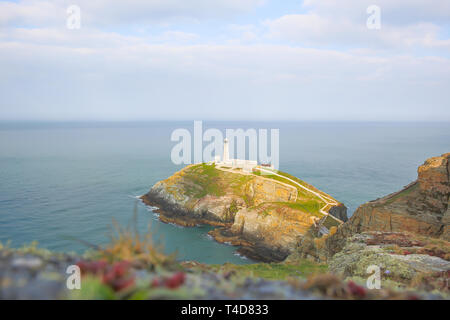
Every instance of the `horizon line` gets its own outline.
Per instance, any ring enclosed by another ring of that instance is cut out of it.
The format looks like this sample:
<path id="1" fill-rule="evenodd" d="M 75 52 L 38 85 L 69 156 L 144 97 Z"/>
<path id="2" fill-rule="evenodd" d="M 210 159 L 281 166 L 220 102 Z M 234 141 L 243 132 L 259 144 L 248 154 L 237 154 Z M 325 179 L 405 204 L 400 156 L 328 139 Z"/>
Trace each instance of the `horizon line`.
<path id="1" fill-rule="evenodd" d="M 118 119 L 22 119 L 18 120 L 14 119 L 0 119 L 0 124 L 10 124 L 15 123 L 20 124 L 43 123 L 41 124 L 64 123 L 132 123 L 177 122 L 192 122 L 196 121 L 209 122 L 218 122 L 222 123 L 231 122 L 250 122 L 254 123 L 263 122 L 273 122 L 296 123 L 450 123 L 450 119 L 434 119 L 422 120 L 410 119 L 400 120 L 396 119 L 388 120 L 384 119 L 376 120 L 356 119 L 348 120 L 337 119 L 329 120 L 325 119 L 321 120 L 315 119 L 242 119 L 166 119 L 126 119 L 122 120 Z"/>

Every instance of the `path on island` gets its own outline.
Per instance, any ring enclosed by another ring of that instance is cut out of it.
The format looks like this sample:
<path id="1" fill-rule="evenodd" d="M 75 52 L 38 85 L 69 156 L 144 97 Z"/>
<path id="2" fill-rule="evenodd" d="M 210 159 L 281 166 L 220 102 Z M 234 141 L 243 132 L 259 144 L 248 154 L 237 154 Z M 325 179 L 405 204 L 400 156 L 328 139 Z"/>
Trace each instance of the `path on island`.
<path id="1" fill-rule="evenodd" d="M 273 171 L 259 167 L 255 167 L 254 170 L 258 170 L 269 174 L 274 175 L 287 180 L 291 182 L 310 193 L 314 194 L 316 196 L 324 202 L 325 206 L 318 210 L 326 217 L 330 217 L 335 220 L 342 224 L 345 222 L 337 218 L 325 211 L 326 208 L 338 205 L 339 203 L 335 200 L 330 198 L 302 185 L 296 181 L 285 176 L 279 174 Z M 253 175 L 249 172 L 247 173 L 242 171 L 238 172 L 232 169 L 228 169 L 217 167 L 217 169 L 234 173 L 239 173 L 245 175 Z M 287 184 L 280 181 L 276 181 L 286 186 Z M 320 222 L 320 227 L 324 227 L 321 224 Z M 325 221 L 323 219 L 321 222 Z"/>
<path id="2" fill-rule="evenodd" d="M 251 172 L 241 171 L 237 171 L 233 169 L 228 169 L 221 167 L 217 167 L 215 168 L 222 171 L 229 172 L 235 174 L 239 174 L 246 175 L 255 176 L 255 174 Z M 298 193 L 298 189 L 294 186 L 290 184 L 276 180 L 274 181 L 277 183 L 286 186 L 287 188 L 291 188 L 294 192 L 295 190 L 295 199 L 289 201 L 297 202 Z M 275 182 L 273 181 L 275 180 L 267 178 L 263 176 L 257 176 L 260 178 L 267 180 L 271 182 Z"/>
<path id="3" fill-rule="evenodd" d="M 324 202 L 325 202 L 325 206 L 319 210 L 321 213 L 332 218 L 341 223 L 345 223 L 343 221 L 331 215 L 326 211 L 324 210 L 329 206 L 331 207 L 330 208 L 339 204 L 337 201 L 319 193 L 304 186 L 294 180 L 270 170 L 265 169 L 258 167 L 253 168 L 257 170 L 264 172 L 280 177 L 289 181 L 293 183 L 303 189 L 313 194 L 319 198 Z"/>

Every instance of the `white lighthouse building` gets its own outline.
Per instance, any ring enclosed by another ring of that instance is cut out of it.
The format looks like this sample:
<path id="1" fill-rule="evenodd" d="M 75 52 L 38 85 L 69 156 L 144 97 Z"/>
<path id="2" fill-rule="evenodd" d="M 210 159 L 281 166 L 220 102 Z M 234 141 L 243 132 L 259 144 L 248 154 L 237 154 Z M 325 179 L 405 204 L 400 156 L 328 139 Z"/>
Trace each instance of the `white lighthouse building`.
<path id="1" fill-rule="evenodd" d="M 234 169 L 242 169 L 243 171 L 250 172 L 258 165 L 257 161 L 252 160 L 238 159 L 230 159 L 229 154 L 229 142 L 227 138 L 225 138 L 224 141 L 224 148 L 223 152 L 222 161 L 221 162 L 219 157 L 216 157 L 216 161 L 215 162 L 216 166 L 221 167 L 228 167 Z"/>
<path id="2" fill-rule="evenodd" d="M 223 162 L 228 162 L 229 160 L 229 142 L 227 138 L 225 138 L 224 141 L 223 159 Z"/>

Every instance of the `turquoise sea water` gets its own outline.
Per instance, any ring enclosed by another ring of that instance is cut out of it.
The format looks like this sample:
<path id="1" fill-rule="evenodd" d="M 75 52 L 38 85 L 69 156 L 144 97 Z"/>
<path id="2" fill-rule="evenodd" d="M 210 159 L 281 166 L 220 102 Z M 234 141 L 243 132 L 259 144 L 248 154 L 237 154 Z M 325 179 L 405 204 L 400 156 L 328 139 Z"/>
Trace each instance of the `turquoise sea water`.
<path id="1" fill-rule="evenodd" d="M 105 243 L 113 217 L 125 226 L 131 219 L 137 196 L 147 192 L 154 183 L 167 177 L 181 168 L 170 161 L 170 152 L 175 143 L 170 141 L 170 133 L 178 127 L 192 130 L 193 122 L 150 122 L 146 123 L 4 123 L 0 124 L 0 242 L 11 240 L 14 248 L 37 239 L 40 246 L 59 251 L 85 251 L 84 245 L 66 238 L 73 237 L 98 244 Z M 228 128 L 280 128 L 280 169 L 299 177 L 330 194 L 347 205 L 350 215 L 360 204 L 395 191 L 416 179 L 416 169 L 426 158 L 450 151 L 450 123 L 401 124 L 397 123 L 227 123 L 205 122 L 203 127 Z M 138 202 L 139 227 L 143 232 L 150 222 L 156 238 L 163 242 L 167 252 L 178 251 L 179 259 L 190 259 L 208 263 L 250 263 L 234 254 L 235 248 L 212 241 L 207 235 L 208 227 L 182 228 L 161 223 L 149 209 Z"/>

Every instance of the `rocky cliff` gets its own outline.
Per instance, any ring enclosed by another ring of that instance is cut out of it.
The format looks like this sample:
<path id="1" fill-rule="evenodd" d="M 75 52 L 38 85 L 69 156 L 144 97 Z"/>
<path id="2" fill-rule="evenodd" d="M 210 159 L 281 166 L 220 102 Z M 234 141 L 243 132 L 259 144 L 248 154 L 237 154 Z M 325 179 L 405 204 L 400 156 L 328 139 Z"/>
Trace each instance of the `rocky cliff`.
<path id="1" fill-rule="evenodd" d="M 428 159 L 425 163 L 418 168 L 418 179 L 400 191 L 377 200 L 370 202 L 359 207 L 351 219 L 346 227 L 350 229 L 352 233 L 359 233 L 365 231 L 374 231 L 407 232 L 450 240 L 450 231 L 449 227 L 450 217 L 449 199 L 450 195 L 450 185 L 449 166 L 450 152 L 441 156 Z"/>
<path id="2" fill-rule="evenodd" d="M 444 290 L 448 290 L 448 279 L 450 275 L 450 240 L 449 227 L 450 211 L 449 207 L 450 185 L 449 166 L 450 152 L 441 156 L 431 158 L 418 168 L 418 179 L 405 187 L 400 191 L 362 205 L 357 209 L 355 213 L 346 223 L 335 229 L 328 235 L 321 236 L 315 232 L 309 232 L 290 259 L 303 258 L 330 263 L 330 271 L 350 277 L 355 276 L 363 276 L 368 265 L 379 265 L 390 273 L 387 277 L 401 283 L 417 281 L 417 277 L 430 277 L 429 281 L 434 283 L 438 281 Z"/>
<path id="3" fill-rule="evenodd" d="M 148 205 L 156 206 L 161 220 L 185 226 L 194 226 L 200 224 L 208 224 L 220 227 L 209 233 L 218 241 L 240 246 L 239 252 L 254 259 L 262 261 L 282 261 L 296 248 L 304 235 L 326 217 L 321 210 L 326 204 L 319 197 L 298 187 L 294 181 L 279 174 L 262 176 L 256 172 L 250 173 L 224 168 L 217 168 L 213 165 L 200 164 L 188 166 L 167 179 L 156 184 L 142 199 Z M 326 209 L 346 220 L 346 208 L 326 194 L 314 188 L 315 192 L 319 192 L 339 205 L 330 206 Z M 298 183 L 308 185 L 297 178 Z"/>

